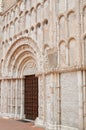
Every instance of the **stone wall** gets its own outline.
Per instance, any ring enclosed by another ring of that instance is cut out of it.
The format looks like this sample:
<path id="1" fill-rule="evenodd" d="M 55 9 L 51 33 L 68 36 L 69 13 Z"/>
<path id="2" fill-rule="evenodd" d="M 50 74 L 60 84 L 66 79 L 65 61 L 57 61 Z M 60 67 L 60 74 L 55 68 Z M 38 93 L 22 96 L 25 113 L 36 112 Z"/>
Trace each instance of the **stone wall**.
<path id="1" fill-rule="evenodd" d="M 38 83 L 39 105 L 38 112 L 39 110 L 36 124 L 44 126 L 48 130 L 82 130 L 86 129 L 86 110 L 85 112 L 86 104 L 86 80 L 85 82 L 86 74 L 85 75 L 86 67 L 86 22 L 86 1 L 84 0 L 68 0 L 28 0 L 18 1 L 13 7 L 12 5 L 17 1 L 8 0 L 6 1 L 4 0 L 4 9 L 5 11 L 1 17 L 0 30 L 0 43 L 1 41 L 0 47 L 1 51 L 0 52 L 0 60 L 2 75 L 0 79 L 0 95 L 1 103 L 0 101 L 1 106 L 0 107 L 2 116 L 7 116 L 17 118 L 24 118 L 24 76 L 34 74 L 38 77 L 39 82 Z M 9 6 L 11 8 L 8 10 Z M 84 99 L 84 104 L 82 103 Z"/>
<path id="2" fill-rule="evenodd" d="M 77 73 L 75 72 L 71 72 L 73 73 L 69 73 L 61 74 L 60 80 L 61 90 L 61 125 L 66 126 L 78 128 L 79 111 L 79 107 L 78 92 L 78 86 L 76 80 L 77 82 Z"/>
<path id="3" fill-rule="evenodd" d="M 4 11 L 8 10 L 9 8 L 17 2 L 17 0 L 3 0 L 3 3 Z"/>

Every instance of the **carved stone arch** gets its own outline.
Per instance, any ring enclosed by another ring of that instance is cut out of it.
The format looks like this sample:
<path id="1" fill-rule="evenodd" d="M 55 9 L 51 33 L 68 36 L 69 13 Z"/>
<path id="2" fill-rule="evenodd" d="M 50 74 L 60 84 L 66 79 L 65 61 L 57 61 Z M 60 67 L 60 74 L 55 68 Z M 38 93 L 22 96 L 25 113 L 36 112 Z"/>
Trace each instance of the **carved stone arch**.
<path id="1" fill-rule="evenodd" d="M 21 56 L 23 58 L 25 56 L 29 56 L 29 55 L 33 57 L 36 57 L 32 54 L 34 53 L 30 51 L 32 50 L 26 49 L 28 50 L 24 50 L 22 53 L 22 51 L 18 53 L 20 54 L 16 54 L 18 55 L 16 56 L 14 61 L 11 63 L 9 64 L 10 67 L 10 64 L 12 64 L 12 66 L 10 68 L 12 73 L 14 67 L 17 66 L 17 65 L 21 59 Z M 35 58 L 35 60 L 36 60 L 36 59 Z"/>
<path id="2" fill-rule="evenodd" d="M 36 7 L 36 11 L 37 9 L 37 7 L 38 9 L 40 5 L 41 7 L 41 3 L 38 3 Z"/>
<path id="3" fill-rule="evenodd" d="M 20 6 L 16 5 L 14 11 L 15 9 L 15 16 L 18 16 L 19 12 L 19 7 Z"/>
<path id="4" fill-rule="evenodd" d="M 69 11 L 67 15 L 68 21 L 68 36 L 71 37 L 76 35 L 76 15 L 74 11 L 72 10 L 70 11 Z"/>
<path id="5" fill-rule="evenodd" d="M 59 65 L 62 67 L 66 66 L 66 44 L 64 40 L 62 40 L 59 45 Z"/>
<path id="6" fill-rule="evenodd" d="M 58 45 L 60 48 L 60 44 L 65 43 L 66 45 L 66 41 L 63 39 L 61 40 L 60 40 Z"/>
<path id="7" fill-rule="evenodd" d="M 33 56 L 27 55 L 29 56 L 26 56 L 22 57 L 22 58 L 19 62 L 18 64 L 17 62 L 16 72 L 15 70 L 16 74 L 15 72 L 16 76 L 20 76 L 20 74 L 22 74 L 22 70 L 23 66 L 25 66 L 27 63 L 28 62 L 33 59 L 34 59 Z M 35 65 L 36 63 L 36 61 L 34 60 Z M 34 74 L 35 74 L 35 73 L 34 72 Z M 29 74 L 28 73 L 28 75 L 29 75 Z M 21 75 L 21 76 L 22 76 L 22 75 Z"/>
<path id="8" fill-rule="evenodd" d="M 36 21 L 36 15 L 35 8 L 33 6 L 30 11 L 31 17 L 31 25 L 34 25 Z"/>
<path id="9" fill-rule="evenodd" d="M 29 63 L 27 60 L 27 62 L 22 68 L 21 74 L 19 75 L 27 75 L 29 73 L 27 71 L 31 72 L 30 73 L 30 74 L 34 74 L 36 72 L 35 68 L 36 70 L 36 65 L 33 59 L 31 59 L 30 61 L 29 59 Z M 29 69 L 28 70 L 28 68 L 29 68 Z"/>
<path id="10" fill-rule="evenodd" d="M 14 21 L 11 21 L 10 24 L 10 29 L 9 36 L 10 34 L 10 39 L 12 39 L 14 35 Z"/>
<path id="11" fill-rule="evenodd" d="M 11 63 L 14 61 L 11 62 L 12 58 L 12 56 L 19 46 L 20 48 L 21 44 L 22 46 L 27 45 L 29 49 L 30 47 L 31 49 L 30 50 L 28 49 L 29 54 L 32 55 L 33 55 L 33 56 L 35 59 L 35 61 L 40 58 L 37 57 L 40 56 L 40 53 L 37 43 L 36 43 L 30 38 L 27 37 L 19 39 L 13 44 L 12 45 L 9 49 L 7 53 L 5 58 L 4 59 L 4 66 L 3 66 L 8 74 L 8 70 L 9 62 Z M 30 53 L 30 51 L 31 51 L 31 52 Z M 31 53 L 32 53 L 33 54 L 31 54 Z"/>
<path id="12" fill-rule="evenodd" d="M 83 30 L 85 34 L 86 31 L 86 4 L 83 9 Z"/>
<path id="13" fill-rule="evenodd" d="M 49 16 L 49 1 L 47 0 L 45 0 L 43 4 L 45 5 L 43 5 L 44 7 L 44 18 L 48 18 Z"/>
<path id="14" fill-rule="evenodd" d="M 32 13 L 35 9 L 33 6 L 30 10 L 30 13 Z"/>
<path id="15" fill-rule="evenodd" d="M 71 66 L 75 66 L 77 63 L 77 51 L 76 53 L 77 49 L 76 51 L 77 44 L 76 46 L 76 40 L 73 38 L 72 37 L 69 41 L 69 65 Z"/>
<path id="16" fill-rule="evenodd" d="M 22 37 L 18 39 L 13 43 L 9 49 L 6 54 L 6 58 L 5 56 L 6 59 L 11 52 L 12 50 L 13 52 L 14 47 L 19 47 L 17 46 L 23 45 L 23 43 L 28 43 L 28 41 L 31 48 L 32 46 L 35 51 L 36 53 L 36 50 L 39 54 L 40 51 L 37 44 L 37 40 L 36 43 L 32 38 L 28 37 L 24 37 L 26 36 Z M 17 44 L 18 43 L 20 44 Z M 28 45 L 29 44 L 27 44 L 27 45 Z"/>
<path id="17" fill-rule="evenodd" d="M 37 38 L 38 43 L 39 41 L 39 46 L 42 44 L 43 40 L 43 31 L 42 27 L 43 27 L 41 23 L 39 21 L 36 26 Z"/>
<path id="18" fill-rule="evenodd" d="M 18 74 L 19 72 L 19 66 L 22 61 L 27 59 L 28 57 L 28 61 L 30 59 L 34 59 L 34 62 L 36 62 L 36 58 L 35 60 L 34 57 L 32 53 L 30 52 L 25 52 L 27 51 L 23 52 L 19 55 L 18 54 L 17 60 L 16 58 L 14 63 L 11 63 L 14 61 L 10 61 L 12 62 L 8 65 L 8 75 L 19 76 Z M 24 63 L 23 64 L 24 66 Z M 25 64 L 26 64 L 26 63 L 25 62 Z M 15 71 L 15 69 L 16 69 L 16 70 Z"/>
<path id="19" fill-rule="evenodd" d="M 44 44 L 48 44 L 49 39 L 49 35 L 48 31 L 49 27 L 48 29 L 49 24 L 48 23 L 48 19 L 44 19 L 43 24 L 43 28 L 44 40 Z"/>
<path id="20" fill-rule="evenodd" d="M 59 24 L 60 28 L 59 26 L 59 32 L 60 40 L 65 38 L 65 19 L 64 15 L 61 15 L 59 19 Z M 63 28 L 64 28 L 64 29 L 63 30 Z"/>
<path id="21" fill-rule="evenodd" d="M 15 34 L 17 34 L 19 30 L 18 29 L 19 26 L 17 25 L 19 25 L 18 18 L 17 16 L 14 21 Z"/>
<path id="22" fill-rule="evenodd" d="M 58 22 L 60 21 L 61 17 L 65 17 L 64 13 L 60 13 L 57 18 Z"/>
<path id="23" fill-rule="evenodd" d="M 32 68 L 29 66 L 27 66 L 31 68 L 28 68 L 27 72 L 29 69 L 29 72 L 28 73 L 23 75 L 23 71 L 24 71 L 25 67 L 27 64 L 27 62 L 31 63 L 31 60 L 35 61 L 33 63 L 35 64 L 34 69 L 35 70 L 33 74 L 35 74 L 37 69 L 37 67 L 36 62 L 34 58 L 29 56 L 29 57 L 24 58 L 26 59 L 22 59 L 22 61 L 18 64 L 17 71 L 16 70 L 17 74 L 18 77 L 24 75 L 23 76 L 32 74 L 31 71 L 33 71 L 33 66 Z M 31 69 L 31 70 L 30 71 L 30 69 Z"/>
<path id="24" fill-rule="evenodd" d="M 41 3 L 38 3 L 36 7 L 37 17 L 37 22 L 41 22 L 42 18 L 41 15 L 42 17 L 42 12 Z"/>
<path id="25" fill-rule="evenodd" d="M 69 10 L 67 13 L 67 17 L 71 16 L 69 15 L 76 12 L 75 11 L 75 10 L 73 9 Z"/>
<path id="26" fill-rule="evenodd" d="M 12 73 L 13 67 L 14 67 L 16 63 L 18 63 L 22 56 L 23 57 L 25 55 L 31 55 L 33 53 L 32 50 L 31 50 L 28 48 L 24 50 L 19 51 L 21 52 L 15 53 L 18 55 L 12 55 L 10 59 L 7 67 L 8 67 L 9 71 L 11 70 Z"/>
<path id="27" fill-rule="evenodd" d="M 45 51 L 48 50 L 50 48 L 49 44 L 44 44 L 43 47 L 43 52 L 47 52 Z"/>

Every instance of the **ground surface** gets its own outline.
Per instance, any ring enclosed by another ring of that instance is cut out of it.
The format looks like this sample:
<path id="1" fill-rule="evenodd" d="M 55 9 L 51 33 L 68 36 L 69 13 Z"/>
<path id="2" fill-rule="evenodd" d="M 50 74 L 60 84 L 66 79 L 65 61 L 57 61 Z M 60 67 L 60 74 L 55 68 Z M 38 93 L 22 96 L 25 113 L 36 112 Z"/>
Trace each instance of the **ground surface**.
<path id="1" fill-rule="evenodd" d="M 36 127 L 33 123 L 29 123 L 18 121 L 11 119 L 4 119 L 0 118 L 0 130 L 45 130 L 42 128 Z"/>

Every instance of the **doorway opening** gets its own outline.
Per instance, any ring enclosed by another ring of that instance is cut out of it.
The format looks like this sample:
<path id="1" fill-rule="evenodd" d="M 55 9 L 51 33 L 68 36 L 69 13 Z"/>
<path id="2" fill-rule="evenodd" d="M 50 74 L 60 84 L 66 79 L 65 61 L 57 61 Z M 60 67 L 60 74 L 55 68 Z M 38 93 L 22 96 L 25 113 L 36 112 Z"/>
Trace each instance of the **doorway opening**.
<path id="1" fill-rule="evenodd" d="M 25 82 L 24 97 L 24 109 L 25 119 L 31 120 L 35 120 L 36 118 L 37 116 L 38 118 L 38 78 L 34 76 L 36 75 L 28 75 L 30 76 L 25 76 Z"/>

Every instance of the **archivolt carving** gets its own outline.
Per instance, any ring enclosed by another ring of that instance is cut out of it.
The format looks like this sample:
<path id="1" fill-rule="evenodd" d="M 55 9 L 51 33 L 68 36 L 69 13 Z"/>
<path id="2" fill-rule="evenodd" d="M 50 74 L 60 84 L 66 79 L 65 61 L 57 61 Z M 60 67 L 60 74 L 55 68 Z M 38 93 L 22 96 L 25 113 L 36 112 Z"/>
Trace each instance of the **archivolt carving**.
<path id="1" fill-rule="evenodd" d="M 20 61 L 16 70 L 16 74 L 19 76 L 22 76 L 23 72 L 23 69 L 24 67 L 27 63 L 28 62 L 32 60 L 32 57 L 29 56 L 27 57 L 22 58 L 22 61 Z M 36 65 L 35 61 L 34 59 L 34 62 Z"/>
<path id="2" fill-rule="evenodd" d="M 12 45 L 9 49 L 7 53 L 5 58 L 4 59 L 4 68 L 6 68 L 6 71 L 11 71 L 11 73 L 16 66 L 16 71 L 20 68 L 18 68 L 21 64 L 22 62 L 23 67 L 25 63 L 24 61 L 28 62 L 28 60 L 33 59 L 35 63 L 37 63 L 37 59 L 39 55 L 40 57 L 40 52 L 38 47 L 37 44 L 38 43 L 35 43 L 32 39 L 27 37 L 27 38 L 25 37 L 23 38 L 22 38 L 18 40 L 13 44 Z"/>
<path id="3" fill-rule="evenodd" d="M 23 73 L 23 75 L 27 75 L 31 73 L 32 74 L 34 74 L 36 71 L 36 63 L 35 65 L 34 60 L 30 59 L 32 60 L 28 60 L 30 61 L 26 63 L 23 67 L 21 72 L 21 76 Z"/>

